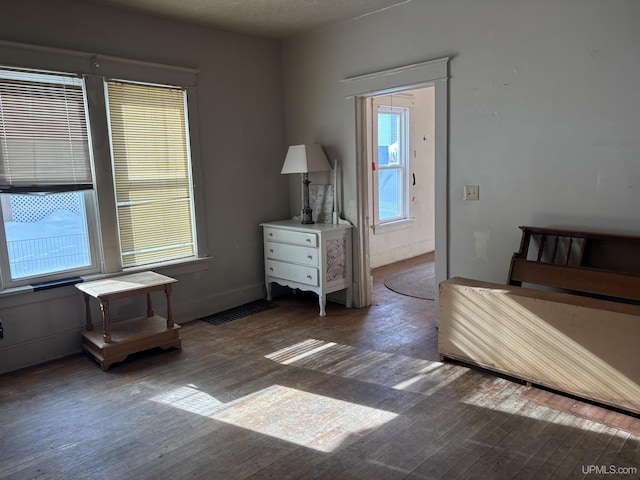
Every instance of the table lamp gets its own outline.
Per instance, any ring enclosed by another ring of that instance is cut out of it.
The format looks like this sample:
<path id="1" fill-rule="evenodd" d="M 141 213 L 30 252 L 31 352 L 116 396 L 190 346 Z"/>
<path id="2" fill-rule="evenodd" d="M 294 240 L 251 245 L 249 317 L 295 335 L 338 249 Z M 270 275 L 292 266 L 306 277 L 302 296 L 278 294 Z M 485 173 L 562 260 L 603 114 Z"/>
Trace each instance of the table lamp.
<path id="1" fill-rule="evenodd" d="M 297 145 L 289 147 L 281 173 L 281 174 L 302 173 L 303 179 L 303 197 L 302 224 L 311 224 L 315 223 L 312 218 L 312 210 L 309 204 L 309 184 L 308 173 L 311 172 L 331 170 L 331 166 L 328 161 L 320 145 L 316 144 L 308 145 Z"/>

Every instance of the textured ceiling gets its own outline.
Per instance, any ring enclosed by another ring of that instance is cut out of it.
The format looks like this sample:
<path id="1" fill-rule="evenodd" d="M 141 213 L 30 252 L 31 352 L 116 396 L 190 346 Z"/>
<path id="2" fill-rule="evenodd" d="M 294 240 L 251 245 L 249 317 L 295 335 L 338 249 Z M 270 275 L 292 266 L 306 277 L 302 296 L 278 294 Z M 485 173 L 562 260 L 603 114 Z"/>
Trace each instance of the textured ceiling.
<path id="1" fill-rule="evenodd" d="M 342 21 L 354 18 L 412 0 L 91 0 L 95 3 L 110 5 L 198 24 L 244 33 L 267 37 L 282 38 Z"/>

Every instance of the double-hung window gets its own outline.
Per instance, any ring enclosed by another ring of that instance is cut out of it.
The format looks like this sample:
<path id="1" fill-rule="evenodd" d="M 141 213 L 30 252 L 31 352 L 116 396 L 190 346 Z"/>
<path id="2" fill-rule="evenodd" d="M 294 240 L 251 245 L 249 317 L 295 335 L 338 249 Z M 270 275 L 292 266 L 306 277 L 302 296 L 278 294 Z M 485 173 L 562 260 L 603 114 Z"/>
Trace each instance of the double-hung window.
<path id="1" fill-rule="evenodd" d="M 90 82 L 84 76 L 0 68 L 0 276 L 2 288 L 57 280 L 100 272 L 111 273 L 137 267 L 141 268 L 198 258 L 186 88 L 112 80 L 93 75 Z M 93 145 L 89 119 L 109 132 L 109 147 Z"/>
<path id="2" fill-rule="evenodd" d="M 4 70 L 0 72 L 0 194 L 2 220 L 1 227 L 0 270 L 3 285 L 17 285 L 45 279 L 50 280 L 98 271 L 98 264 L 92 170 L 85 96 L 82 79 L 76 76 Z"/>
<path id="3" fill-rule="evenodd" d="M 409 108 L 379 104 L 374 115 L 374 137 L 375 147 L 373 152 L 375 165 L 373 181 L 375 196 L 374 208 L 376 224 L 387 223 L 404 219 L 409 216 L 408 207 L 408 181 L 409 147 L 408 143 L 409 121 Z"/>
<path id="4" fill-rule="evenodd" d="M 186 113 L 185 93 L 182 89 L 122 82 L 108 81 L 107 86 L 109 120 L 112 151 L 113 169 L 122 265 L 126 267 L 195 256 L 191 171 Z"/>

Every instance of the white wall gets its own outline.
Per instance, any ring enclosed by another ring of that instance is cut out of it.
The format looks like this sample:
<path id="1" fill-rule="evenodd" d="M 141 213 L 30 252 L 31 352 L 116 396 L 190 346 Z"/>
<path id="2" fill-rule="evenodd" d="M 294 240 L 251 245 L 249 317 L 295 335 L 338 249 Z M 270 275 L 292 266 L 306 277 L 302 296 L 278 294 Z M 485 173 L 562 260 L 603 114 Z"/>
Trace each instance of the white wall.
<path id="1" fill-rule="evenodd" d="M 519 247 L 519 225 L 560 226 L 640 234 L 638 210 L 640 185 L 640 56 L 640 2 L 629 0 L 429 0 L 415 0 L 396 7 L 284 41 L 284 59 L 287 137 L 290 141 L 314 137 L 343 160 L 345 171 L 345 202 L 347 218 L 356 221 L 355 139 L 349 134 L 354 128 L 344 125 L 346 102 L 342 79 L 447 56 L 451 56 L 449 90 L 449 275 L 505 282 L 510 256 Z M 480 201 L 463 202 L 462 191 L 464 184 L 480 184 Z"/>
<path id="2" fill-rule="evenodd" d="M 205 221 L 211 259 L 195 266 L 157 270 L 178 279 L 173 295 L 175 319 L 179 323 L 263 297 L 264 292 L 261 222 L 287 217 L 289 209 L 288 181 L 279 173 L 285 153 L 284 108 L 280 42 L 213 30 L 95 5 L 85 1 L 3 0 L 0 18 L 0 39 L 198 69 L 198 120 L 203 176 L 195 180 L 204 185 Z M 82 296 L 73 286 L 43 292 L 0 296 L 0 313 L 6 337 L 0 343 L 0 373 L 78 351 L 84 318 Z M 116 319 L 144 313 L 143 298 L 118 301 L 112 312 Z M 162 298 L 158 296 L 154 306 L 162 314 L 164 310 Z"/>
<path id="3" fill-rule="evenodd" d="M 434 87 L 427 87 L 389 96 L 376 97 L 376 101 L 389 105 L 401 105 L 410 107 L 409 134 L 409 212 L 410 222 L 400 222 L 396 225 L 390 225 L 370 229 L 369 251 L 371 268 L 385 265 L 433 251 L 435 247 L 434 214 L 434 148 L 435 144 L 434 117 Z M 369 217 L 374 218 L 373 205 L 374 201 L 372 181 L 370 181 L 369 190 L 370 194 Z M 371 134 L 371 122 L 369 122 L 367 133 Z M 367 145 L 375 145 L 372 138 Z M 370 158 L 367 162 L 370 166 L 372 161 Z M 366 103 L 370 106 L 372 98 Z M 369 171 L 370 180 L 373 172 Z"/>

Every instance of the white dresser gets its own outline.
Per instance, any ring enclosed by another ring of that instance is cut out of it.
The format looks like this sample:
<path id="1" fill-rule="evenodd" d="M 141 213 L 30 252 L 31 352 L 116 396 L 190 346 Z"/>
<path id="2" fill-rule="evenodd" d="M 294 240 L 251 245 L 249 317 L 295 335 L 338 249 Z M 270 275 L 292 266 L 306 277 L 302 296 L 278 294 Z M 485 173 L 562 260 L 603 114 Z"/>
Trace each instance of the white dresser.
<path id="1" fill-rule="evenodd" d="M 317 224 L 303 225 L 299 220 L 285 220 L 275 222 L 263 223 L 265 271 L 265 281 L 268 300 L 271 300 L 271 283 L 275 282 L 283 286 L 314 292 L 319 295 L 320 316 L 325 316 L 326 295 L 333 292 L 346 289 L 346 305 L 351 308 L 352 298 L 352 243 L 352 225 Z"/>

